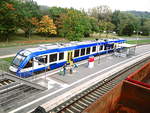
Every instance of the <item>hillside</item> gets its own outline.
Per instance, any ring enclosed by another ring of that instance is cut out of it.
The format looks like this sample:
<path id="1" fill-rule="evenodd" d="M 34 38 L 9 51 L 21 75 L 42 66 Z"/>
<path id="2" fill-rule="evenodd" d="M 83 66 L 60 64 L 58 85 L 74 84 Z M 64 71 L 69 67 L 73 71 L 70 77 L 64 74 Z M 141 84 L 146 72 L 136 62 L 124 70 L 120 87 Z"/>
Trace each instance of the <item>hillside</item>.
<path id="1" fill-rule="evenodd" d="M 150 18 L 150 12 L 146 11 L 125 11 L 127 12 L 135 15 L 136 16 L 147 18 Z"/>

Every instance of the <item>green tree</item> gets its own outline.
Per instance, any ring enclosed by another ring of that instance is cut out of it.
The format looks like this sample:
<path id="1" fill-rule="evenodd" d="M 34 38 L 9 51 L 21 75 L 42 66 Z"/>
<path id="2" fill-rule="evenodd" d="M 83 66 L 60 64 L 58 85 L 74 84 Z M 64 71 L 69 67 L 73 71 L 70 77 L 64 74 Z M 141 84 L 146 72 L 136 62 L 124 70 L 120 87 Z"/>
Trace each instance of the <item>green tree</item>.
<path id="1" fill-rule="evenodd" d="M 17 8 L 18 1 L 14 0 L 1 0 L 0 3 L 0 39 L 3 40 L 7 40 L 7 42 L 9 38 L 11 34 L 12 34 L 18 29 L 17 24 L 18 23 L 17 19 L 18 21 L 17 16 L 17 11 L 16 6 Z"/>
<path id="2" fill-rule="evenodd" d="M 136 32 L 139 28 L 139 24 L 140 24 L 139 18 L 136 17 L 132 14 L 126 12 L 114 11 L 112 18 L 112 23 L 116 26 L 115 31 L 120 35 L 132 35 L 134 30 L 136 30 Z M 129 30 L 131 31 L 128 31 Z"/>
<path id="3" fill-rule="evenodd" d="M 60 19 L 60 15 L 66 13 L 67 13 L 68 8 L 67 10 L 67 8 L 55 7 L 50 7 L 49 10 L 49 15 L 55 22 L 59 17 Z"/>
<path id="4" fill-rule="evenodd" d="M 112 15 L 112 19 L 111 22 L 116 26 L 114 30 L 115 30 L 116 33 L 119 33 L 120 29 L 119 31 L 120 21 L 120 13 L 122 13 L 118 10 L 114 11 Z"/>
<path id="5" fill-rule="evenodd" d="M 70 40 L 74 40 L 72 41 L 79 40 L 86 35 L 91 31 L 91 26 L 86 16 L 81 12 L 77 10 L 71 9 L 69 9 L 66 14 L 62 14 L 59 19 L 58 30 L 59 28 L 59 34 L 64 37 L 68 38 Z"/>
<path id="6" fill-rule="evenodd" d="M 91 25 L 91 31 L 94 32 L 99 32 L 99 27 L 97 19 L 96 19 L 93 17 L 88 17 Z"/>
<path id="7" fill-rule="evenodd" d="M 108 37 L 108 33 L 113 32 L 113 31 L 115 27 L 115 25 L 110 22 L 102 21 L 100 22 L 99 23 L 99 28 L 101 32 L 105 31 L 107 35 L 105 36 Z"/>
<path id="8" fill-rule="evenodd" d="M 142 31 L 142 35 L 148 36 L 149 34 L 150 36 L 150 19 L 147 19 L 143 24 L 143 26 L 141 26 L 140 31 Z"/>
<path id="9" fill-rule="evenodd" d="M 91 32 L 92 34 L 92 22 L 88 16 L 84 15 L 81 17 L 81 21 L 83 28 L 84 32 L 83 30 L 84 34 L 84 37 L 89 37 L 90 35 Z"/>
<path id="10" fill-rule="evenodd" d="M 18 7 L 19 12 L 18 17 L 19 21 L 18 25 L 25 33 L 25 37 L 26 37 L 30 38 L 31 34 L 34 30 L 36 26 L 32 23 L 32 20 L 36 18 L 37 20 L 40 16 L 40 14 L 39 7 L 36 2 L 32 1 L 28 1 L 24 2 L 20 2 L 20 5 Z"/>
<path id="11" fill-rule="evenodd" d="M 134 30 L 135 30 L 135 28 L 133 24 L 129 23 L 130 24 L 126 24 L 123 29 L 122 32 L 123 35 L 126 35 L 131 36 L 132 35 Z"/>

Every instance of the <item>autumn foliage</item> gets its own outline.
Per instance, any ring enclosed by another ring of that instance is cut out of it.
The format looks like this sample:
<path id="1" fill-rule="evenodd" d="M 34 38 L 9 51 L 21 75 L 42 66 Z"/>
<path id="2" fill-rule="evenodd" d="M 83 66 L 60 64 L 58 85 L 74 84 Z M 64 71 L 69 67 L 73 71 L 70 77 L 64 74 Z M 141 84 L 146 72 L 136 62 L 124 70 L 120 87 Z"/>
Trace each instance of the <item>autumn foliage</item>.
<path id="1" fill-rule="evenodd" d="M 53 35 L 57 34 L 56 29 L 56 28 L 55 24 L 54 24 L 52 19 L 47 15 L 45 15 L 45 17 L 44 15 L 39 23 L 37 23 L 37 27 L 36 31 L 39 33 L 49 35 L 53 34 Z"/>
<path id="2" fill-rule="evenodd" d="M 45 37 L 62 37 L 67 39 L 73 41 L 81 40 L 84 37 L 90 37 L 91 34 L 100 33 L 98 34 L 104 33 L 108 34 L 106 36 L 110 33 L 115 33 L 121 35 L 128 35 L 137 34 L 141 33 L 138 31 L 142 31 L 142 35 L 149 35 L 150 33 L 150 17 L 150 13 L 146 12 L 144 13 L 148 16 L 137 17 L 127 12 L 115 11 L 113 13 L 109 7 L 104 5 L 95 7 L 90 9 L 86 12 L 83 10 L 79 10 L 72 8 L 52 7 L 42 6 L 38 5 L 36 1 L 34 0 L 0 0 L 0 41 L 6 40 L 7 41 L 13 35 L 19 32 L 24 32 L 24 36 L 28 38 L 29 40 L 32 36 L 32 34 L 37 35 L 41 35 Z"/>
<path id="3" fill-rule="evenodd" d="M 15 7 L 14 9 L 13 4 L 7 3 L 6 2 L 6 7 L 11 10 L 15 10 Z"/>

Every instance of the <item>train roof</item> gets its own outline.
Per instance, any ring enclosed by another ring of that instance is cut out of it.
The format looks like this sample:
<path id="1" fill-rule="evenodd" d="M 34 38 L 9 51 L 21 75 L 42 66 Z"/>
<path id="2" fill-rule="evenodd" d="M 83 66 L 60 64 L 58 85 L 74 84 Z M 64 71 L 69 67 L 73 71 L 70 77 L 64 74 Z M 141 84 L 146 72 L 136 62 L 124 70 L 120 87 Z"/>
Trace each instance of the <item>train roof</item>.
<path id="1" fill-rule="evenodd" d="M 67 43 L 58 43 L 44 44 L 37 46 L 39 47 L 32 48 L 28 48 L 24 50 L 20 51 L 20 55 L 21 54 L 25 56 L 29 56 L 28 55 L 34 52 L 44 51 L 47 50 L 56 49 L 69 47 L 83 45 L 93 44 L 98 43 L 102 43 L 116 41 L 120 41 L 118 40 L 122 41 L 119 39 L 103 39 L 101 40 L 86 41 L 74 41 Z"/>

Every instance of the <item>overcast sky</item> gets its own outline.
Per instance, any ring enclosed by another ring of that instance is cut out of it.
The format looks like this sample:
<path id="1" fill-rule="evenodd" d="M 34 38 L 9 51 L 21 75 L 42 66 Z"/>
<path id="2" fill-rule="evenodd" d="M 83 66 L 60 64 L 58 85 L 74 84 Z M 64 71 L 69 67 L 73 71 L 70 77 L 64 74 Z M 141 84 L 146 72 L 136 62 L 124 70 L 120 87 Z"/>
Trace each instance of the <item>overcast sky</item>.
<path id="1" fill-rule="evenodd" d="M 33 1 L 37 1 L 38 4 L 41 5 L 54 6 L 67 7 L 67 8 L 72 7 L 78 9 L 83 8 L 87 10 L 88 9 L 96 6 L 103 5 L 107 5 L 113 10 L 118 9 L 123 11 L 128 10 L 146 11 L 149 11 L 150 13 L 150 0 L 35 0 Z"/>

